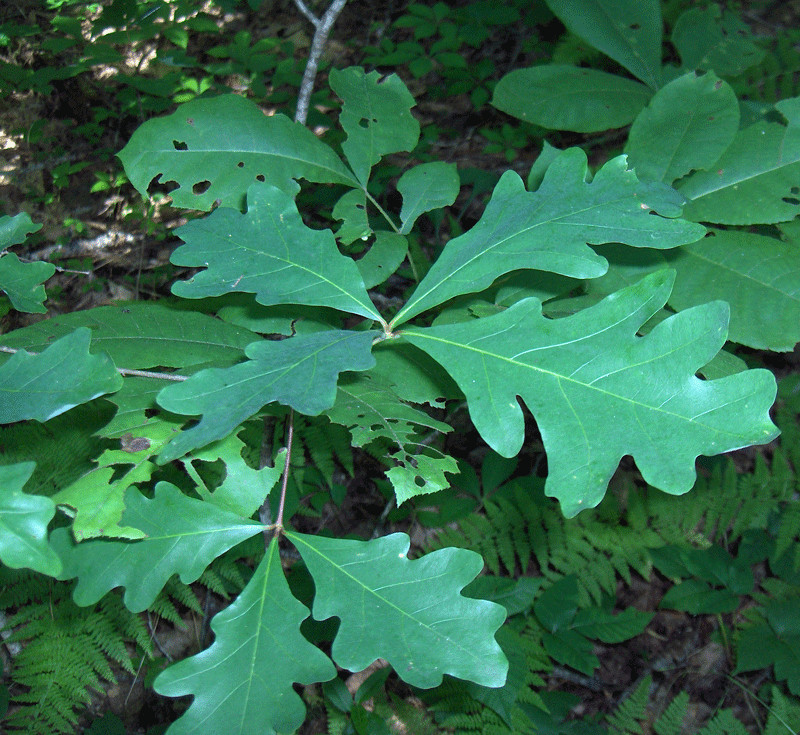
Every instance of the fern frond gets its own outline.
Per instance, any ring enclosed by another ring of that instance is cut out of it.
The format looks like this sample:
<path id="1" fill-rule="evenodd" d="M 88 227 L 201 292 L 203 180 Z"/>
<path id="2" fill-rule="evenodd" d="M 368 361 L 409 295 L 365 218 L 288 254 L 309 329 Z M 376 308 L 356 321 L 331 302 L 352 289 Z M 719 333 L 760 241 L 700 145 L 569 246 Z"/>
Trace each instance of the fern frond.
<path id="1" fill-rule="evenodd" d="M 787 735 L 800 733 L 800 700 L 784 695 L 778 687 L 773 685 L 771 689 L 772 695 L 770 709 L 763 735 Z"/>
<path id="2" fill-rule="evenodd" d="M 613 713 L 606 718 L 609 726 L 608 735 L 639 735 L 642 731 L 641 721 L 644 716 L 648 701 L 650 688 L 652 684 L 652 677 L 646 676 L 637 687 L 616 709 Z"/>
<path id="3" fill-rule="evenodd" d="M 654 724 L 654 728 L 657 735 L 681 735 L 684 721 L 688 712 L 689 698 L 687 692 L 680 692 L 670 703 Z"/>
<path id="4" fill-rule="evenodd" d="M 748 735 L 748 731 L 745 727 L 734 715 L 730 709 L 722 709 L 706 725 L 697 735 Z"/>

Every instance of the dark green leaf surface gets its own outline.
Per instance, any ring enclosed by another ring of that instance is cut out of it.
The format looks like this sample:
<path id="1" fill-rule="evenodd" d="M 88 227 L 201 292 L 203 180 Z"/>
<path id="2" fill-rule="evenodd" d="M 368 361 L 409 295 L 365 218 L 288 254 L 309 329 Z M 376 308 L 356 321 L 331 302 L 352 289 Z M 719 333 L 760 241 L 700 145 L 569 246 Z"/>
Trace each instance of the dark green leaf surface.
<path id="1" fill-rule="evenodd" d="M 308 615 L 308 609 L 292 596 L 281 568 L 277 542 L 273 542 L 246 587 L 234 603 L 213 618 L 211 627 L 216 637 L 211 647 L 166 669 L 155 681 L 154 688 L 161 695 L 175 697 L 194 694 L 193 702 L 185 714 L 169 728 L 170 735 L 210 734 L 245 735 L 295 732 L 302 724 L 305 717 L 305 706 L 291 685 L 297 683 L 305 685 L 334 678 L 336 671 L 330 660 L 300 634 L 300 624 Z"/>
<path id="2" fill-rule="evenodd" d="M 291 192 L 296 177 L 322 183 L 339 183 L 354 186 L 358 183 L 332 150 L 306 128 L 282 115 L 267 116 L 253 103 L 237 95 L 223 95 L 215 98 L 199 98 L 183 105 L 173 114 L 148 121 L 139 127 L 119 155 L 130 181 L 145 198 L 152 180 L 157 176 L 162 184 L 174 180 L 180 187 L 170 192 L 175 206 L 209 211 L 217 199 L 226 207 L 241 209 L 248 189 L 257 179 Z"/>
<path id="3" fill-rule="evenodd" d="M 426 212 L 453 204 L 460 190 L 460 182 L 456 165 L 443 162 L 431 162 L 417 165 L 403 174 L 397 182 L 397 188 L 403 198 L 403 202 L 400 217 L 402 225 L 400 234 L 408 234 L 419 216 Z"/>
<path id="4" fill-rule="evenodd" d="M 191 450 L 223 437 L 269 402 L 277 401 L 307 415 L 317 415 L 334 404 L 338 374 L 344 371 L 369 369 L 375 363 L 370 351 L 374 333 L 332 330 L 300 336 L 281 341 L 261 341 L 249 345 L 246 351 L 249 361 L 227 368 L 202 370 L 186 381 L 168 386 L 158 396 L 159 405 L 171 412 L 186 415 L 203 415 L 198 424 L 178 435 L 160 454 L 159 463 L 171 461 Z"/>
<path id="5" fill-rule="evenodd" d="M 651 97 L 653 91 L 638 82 L 597 70 L 571 66 L 551 64 L 515 70 L 504 76 L 496 85 L 492 101 L 493 106 L 517 118 L 550 129 L 589 133 L 622 127 L 632 122 Z"/>
<path id="6" fill-rule="evenodd" d="M 505 173 L 496 186 L 491 199 L 478 223 L 466 233 L 449 241 L 440 256 L 392 323 L 397 325 L 430 308 L 459 295 L 483 290 L 504 273 L 525 268 L 548 271 L 577 278 L 594 278 L 604 274 L 608 263 L 587 245 L 618 242 L 638 247 L 666 249 L 696 241 L 705 231 L 697 224 L 678 219 L 681 200 L 672 189 L 658 182 L 641 183 L 627 167 L 624 155 L 611 160 L 587 183 L 587 161 L 583 151 L 574 147 L 564 152 L 550 165 L 538 191 L 528 192 L 519 176 L 511 171 Z"/>
<path id="7" fill-rule="evenodd" d="M 22 212 L 12 217 L 7 215 L 0 216 L 0 252 L 14 245 L 24 242 L 28 235 L 41 229 L 42 225 L 33 223 L 28 212 Z"/>
<path id="8" fill-rule="evenodd" d="M 92 605 L 110 590 L 119 586 L 125 587 L 124 603 L 130 611 L 139 612 L 150 606 L 171 575 L 177 573 L 186 585 L 196 580 L 212 560 L 236 544 L 260 532 L 262 526 L 210 504 L 187 497 L 171 484 L 161 481 L 156 486 L 154 499 L 147 499 L 133 487 L 126 492 L 123 523 L 144 531 L 146 538 L 131 542 L 91 540 L 76 544 L 66 528 L 56 529 L 51 536 L 51 544 L 62 560 L 64 569 L 59 579 L 80 578 L 73 594 L 76 604 L 83 606 Z"/>
<path id="9" fill-rule="evenodd" d="M 694 373 L 710 361 L 726 341 L 728 306 L 717 301 L 667 318 L 644 337 L 636 337 L 636 331 L 666 303 L 674 279 L 670 271 L 660 271 L 572 316 L 554 321 L 543 318 L 539 300 L 525 299 L 498 315 L 461 324 L 400 332 L 408 341 L 429 353 L 449 371 L 467 397 L 471 419 L 488 444 L 503 456 L 515 456 L 523 444 L 524 418 L 516 396 L 521 397 L 536 419 L 548 456 L 547 494 L 558 498 L 567 517 L 596 504 L 603 498 L 608 482 L 623 455 L 632 455 L 647 482 L 667 492 L 678 494 L 688 491 L 695 482 L 694 460 L 699 454 L 714 455 L 752 444 L 766 443 L 777 434 L 768 413 L 777 392 L 773 376 L 766 370 L 745 371 L 721 380 L 701 381 Z"/>
<path id="10" fill-rule="evenodd" d="M 32 461 L 12 465 L 0 466 L 0 562 L 13 569 L 26 568 L 55 577 L 61 572 L 62 566 L 59 557 L 48 545 L 47 527 L 55 512 L 55 503 L 47 497 L 25 494 L 22 489 L 33 473 L 35 466 Z"/>
<path id="11" fill-rule="evenodd" d="M 264 305 L 296 304 L 328 307 L 378 320 L 382 319 L 368 296 L 358 269 L 353 261 L 339 253 L 331 230 L 313 230 L 305 226 L 293 198 L 274 186 L 258 183 L 248 189 L 248 212 L 244 214 L 221 207 L 205 218 L 194 220 L 175 231 L 186 242 L 172 254 L 171 261 L 177 265 L 206 268 L 188 280 L 173 284 L 173 293 L 184 298 L 202 298 L 236 291 L 254 293 L 258 302 Z"/>
<path id="12" fill-rule="evenodd" d="M 638 115 L 631 128 L 625 150 L 630 164 L 640 179 L 663 181 L 669 184 L 694 170 L 710 168 L 730 145 L 738 131 L 740 115 L 738 101 L 730 85 L 711 73 L 699 76 L 695 73 L 689 73 L 672 81 L 656 93 L 646 108 Z"/>
<path id="13" fill-rule="evenodd" d="M 753 348 L 780 351 L 791 351 L 800 339 L 800 252 L 795 243 L 787 243 L 775 238 L 738 231 L 713 230 L 713 234 L 676 252 L 666 254 L 668 264 L 677 271 L 676 283 L 668 303 L 677 310 L 689 308 L 707 300 L 719 299 L 730 303 L 731 313 L 728 340 Z"/>
<path id="14" fill-rule="evenodd" d="M 348 138 L 342 145 L 342 149 L 362 187 L 366 187 L 372 166 L 388 153 L 412 150 L 418 142 L 420 126 L 409 110 L 416 104 L 402 80 L 395 73 L 383 78 L 377 70 L 367 73 L 359 67 L 352 67 L 342 70 L 332 69 L 329 78 L 330 87 L 344 101 L 339 121 Z"/>
<path id="15" fill-rule="evenodd" d="M 366 542 L 320 537 L 288 532 L 287 537 L 296 546 L 314 579 L 316 591 L 312 614 L 320 621 L 335 615 L 342 620 L 331 651 L 336 664 L 353 671 L 360 671 L 379 657 L 387 660 L 403 680 L 414 686 L 429 688 L 440 684 L 445 673 L 487 686 L 500 687 L 505 681 L 509 664 L 493 636 L 505 619 L 505 609 L 491 602 L 464 598 L 459 591 L 480 573 L 483 563 L 479 555 L 464 549 L 446 548 L 410 562 L 406 555 L 410 544 L 409 536 L 399 533 Z"/>
<path id="16" fill-rule="evenodd" d="M 652 88 L 657 90 L 661 81 L 662 27 L 661 4 L 658 0 L 580 0 L 547 0 L 548 6 L 570 31 L 613 59 Z"/>
<path id="17" fill-rule="evenodd" d="M 120 388 L 123 380 L 107 354 L 93 355 L 89 353 L 90 331 L 85 328 L 81 328 L 53 343 L 37 356 L 20 350 L 0 367 L 0 423 L 9 423 L 31 419 L 46 421 L 76 406 L 108 393 L 112 393 Z"/>
<path id="18" fill-rule="evenodd" d="M 375 239 L 367 253 L 356 262 L 366 288 L 371 288 L 383 282 L 393 274 L 405 259 L 408 251 L 408 242 L 405 237 L 394 232 L 378 231 L 375 234 Z"/>
<path id="19" fill-rule="evenodd" d="M 697 221 L 736 225 L 783 222 L 793 219 L 800 211 L 800 100 L 794 99 L 777 102 L 776 107 L 790 121 L 787 126 L 774 122 L 760 121 L 740 131 L 726 151 L 708 171 L 696 172 L 677 185 L 677 189 L 688 201 L 685 207 L 685 216 Z"/>
<path id="20" fill-rule="evenodd" d="M 87 327 L 91 332 L 91 348 L 96 351 L 105 351 L 119 367 L 131 369 L 148 369 L 158 367 L 185 367 L 210 362 L 221 364 L 232 364 L 242 359 L 245 346 L 258 339 L 258 335 L 246 329 L 228 324 L 205 314 L 173 308 L 154 302 L 123 302 L 118 304 L 60 315 L 2 336 L 2 345 L 37 352 L 43 351 L 55 340 L 72 333 L 76 328 Z"/>
<path id="21" fill-rule="evenodd" d="M 47 309 L 42 305 L 47 296 L 43 284 L 55 271 L 55 266 L 49 263 L 41 262 L 22 263 L 14 253 L 8 253 L 0 257 L 0 290 L 5 292 L 16 310 L 29 313 L 46 313 Z"/>

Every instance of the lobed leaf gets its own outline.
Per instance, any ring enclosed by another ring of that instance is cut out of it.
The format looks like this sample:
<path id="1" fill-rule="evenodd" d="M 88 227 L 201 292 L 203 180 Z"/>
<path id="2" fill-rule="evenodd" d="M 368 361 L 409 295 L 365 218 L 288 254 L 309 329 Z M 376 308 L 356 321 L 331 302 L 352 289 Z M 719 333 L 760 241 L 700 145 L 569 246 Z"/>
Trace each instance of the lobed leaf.
<path id="1" fill-rule="evenodd" d="M 403 202 L 400 215 L 401 223 L 400 234 L 408 234 L 419 216 L 426 212 L 454 204 L 460 189 L 460 182 L 456 165 L 439 161 L 419 164 L 403 173 L 397 183 L 397 188 L 403 198 Z"/>
<path id="2" fill-rule="evenodd" d="M 22 489 L 33 473 L 35 465 L 32 461 L 12 465 L 0 466 L 0 562 L 13 569 L 26 568 L 55 577 L 63 570 L 59 556 L 48 546 L 47 527 L 55 512 L 55 504 L 50 498 L 23 493 Z"/>
<path id="3" fill-rule="evenodd" d="M 775 107 L 789 119 L 788 126 L 773 122 L 760 121 L 738 132 L 731 144 L 710 170 L 696 172 L 678 184 L 677 189 L 687 200 L 685 215 L 693 220 L 732 225 L 769 224 L 792 220 L 800 211 L 800 115 L 796 112 L 800 104 L 800 98 L 778 102 Z"/>
<path id="4" fill-rule="evenodd" d="M 253 103 L 237 95 L 223 95 L 212 98 L 198 98 L 181 106 L 171 115 L 147 121 L 138 128 L 119 155 L 131 184 L 147 199 L 150 184 L 156 176 L 160 184 L 175 181 L 179 187 L 170 192 L 174 206 L 208 211 L 217 200 L 223 206 L 241 209 L 250 186 L 257 181 L 264 181 L 287 192 L 294 191 L 293 179 L 304 178 L 310 181 L 358 186 L 358 182 L 331 149 L 304 127 L 281 114 L 267 116 Z M 220 135 L 220 126 L 224 123 L 225 135 Z"/>
<path id="5" fill-rule="evenodd" d="M 342 146 L 343 152 L 362 187 L 366 188 L 372 166 L 388 153 L 413 150 L 419 138 L 420 126 L 409 110 L 417 103 L 397 74 L 391 74 L 383 78 L 376 70 L 368 73 L 358 67 L 350 67 L 344 70 L 332 69 L 329 78 L 330 87 L 343 101 L 339 122 L 347 137 Z"/>
<path id="6" fill-rule="evenodd" d="M 670 82 L 655 94 L 646 108 L 638 115 L 631 128 L 625 150 L 630 164 L 640 179 L 663 181 L 669 184 L 694 170 L 710 168 L 730 145 L 738 131 L 740 114 L 738 101 L 730 85 L 711 73 L 700 76 L 690 72 Z"/>
<path id="7" fill-rule="evenodd" d="M 339 253 L 331 230 L 313 230 L 305 226 L 293 198 L 277 187 L 267 184 L 255 183 L 248 190 L 248 210 L 246 214 L 220 207 L 206 218 L 193 220 L 175 231 L 186 242 L 172 253 L 171 262 L 177 265 L 205 268 L 187 280 L 175 283 L 172 289 L 177 296 L 188 298 L 216 296 L 235 291 L 253 293 L 262 305 L 295 304 L 329 307 L 381 321 L 381 316 L 370 300 L 357 267 L 351 259 Z"/>
<path id="8" fill-rule="evenodd" d="M 198 424 L 178 435 L 160 454 L 159 463 L 163 464 L 179 457 L 191 450 L 223 437 L 269 402 L 277 401 L 307 415 L 317 415 L 334 404 L 338 374 L 344 371 L 369 369 L 375 363 L 371 354 L 372 332 L 328 331 L 294 336 L 288 340 L 255 342 L 247 347 L 246 354 L 251 360 L 228 368 L 201 370 L 186 381 L 168 386 L 158 394 L 158 403 L 166 410 L 185 415 L 203 415 Z"/>
<path id="9" fill-rule="evenodd" d="M 332 657 L 341 667 L 360 672 L 378 658 L 386 659 L 402 679 L 413 686 L 431 688 L 441 683 L 444 673 L 491 687 L 501 687 L 505 681 L 509 663 L 493 636 L 505 620 L 505 608 L 489 601 L 464 598 L 459 591 L 480 573 L 483 563 L 478 554 L 464 549 L 446 548 L 412 561 L 406 558 L 411 539 L 405 534 L 397 533 L 367 542 L 330 538 L 287 532 L 286 536 L 297 548 L 314 579 L 316 591 L 312 614 L 319 621 L 336 615 L 341 621 L 332 649 Z"/>
<path id="10" fill-rule="evenodd" d="M 300 634 L 300 624 L 308 615 L 308 609 L 292 596 L 281 567 L 277 541 L 273 541 L 249 582 L 236 601 L 213 618 L 211 625 L 216 637 L 211 647 L 166 669 L 155 680 L 153 689 L 161 695 L 174 697 L 195 695 L 189 710 L 170 727 L 170 735 L 217 732 L 235 735 L 296 732 L 305 719 L 305 708 L 301 699 L 293 689 L 293 682 L 305 685 L 334 678 L 336 671 L 330 660 Z"/>
<path id="11" fill-rule="evenodd" d="M 662 270 L 570 317 L 554 320 L 543 318 L 539 300 L 526 298 L 498 315 L 460 324 L 403 331 L 401 335 L 445 366 L 467 397 L 471 419 L 485 440 L 499 454 L 509 457 L 518 454 L 523 442 L 524 420 L 517 396 L 521 397 L 536 419 L 548 457 L 547 494 L 558 498 L 567 517 L 599 503 L 622 456 L 632 454 L 646 482 L 676 495 L 688 491 L 695 482 L 694 460 L 699 454 L 714 455 L 749 445 L 766 443 L 778 433 L 767 414 L 777 392 L 773 376 L 767 370 L 751 370 L 714 381 L 702 381 L 694 374 L 712 359 L 726 341 L 728 305 L 717 302 L 685 311 L 661 322 L 645 337 L 636 337 L 636 331 L 666 303 L 675 274 Z"/>
<path id="12" fill-rule="evenodd" d="M 107 354 L 93 355 L 89 353 L 90 334 L 88 329 L 81 328 L 54 342 L 38 355 L 32 355 L 22 350 L 15 353 L 0 368 L 0 424 L 32 419 L 44 421 L 67 411 L 75 406 L 119 389 L 122 384 L 122 379 Z"/>
<path id="13" fill-rule="evenodd" d="M 574 147 L 561 154 L 548 168 L 541 186 L 534 192 L 527 192 L 519 176 L 510 170 L 501 177 L 480 220 L 471 230 L 449 241 L 436 262 L 392 322 L 395 326 L 458 295 L 482 290 L 504 273 L 525 268 L 550 271 L 576 278 L 596 278 L 607 270 L 607 262 L 587 245 L 620 242 L 637 247 L 666 249 L 698 240 L 705 230 L 696 224 L 673 218 L 680 214 L 680 200 L 672 189 L 658 182 L 643 183 L 627 168 L 624 156 L 608 161 L 590 183 L 586 183 L 587 163 L 584 152 Z"/>
<path id="14" fill-rule="evenodd" d="M 0 290 L 4 291 L 16 310 L 29 313 L 46 313 L 48 309 L 42 304 L 47 297 L 42 284 L 54 274 L 55 266 L 49 263 L 41 262 L 22 263 L 14 253 L 8 253 L 0 257 Z M 0 253 L 4 250 L 0 244 Z"/>
<path id="15" fill-rule="evenodd" d="M 51 534 L 50 544 L 62 560 L 63 571 L 58 578 L 63 580 L 79 577 L 73 595 L 75 603 L 81 606 L 93 605 L 110 590 L 119 586 L 125 587 L 124 603 L 131 612 L 139 612 L 150 606 L 171 575 L 177 572 L 185 584 L 193 583 L 214 559 L 235 545 L 261 531 L 263 526 L 210 504 L 186 496 L 171 483 L 160 482 L 156 485 L 154 499 L 148 499 L 134 488 L 128 488 L 122 522 L 143 532 L 146 537 L 136 541 L 91 540 L 76 544 L 65 527 L 57 529 Z"/>

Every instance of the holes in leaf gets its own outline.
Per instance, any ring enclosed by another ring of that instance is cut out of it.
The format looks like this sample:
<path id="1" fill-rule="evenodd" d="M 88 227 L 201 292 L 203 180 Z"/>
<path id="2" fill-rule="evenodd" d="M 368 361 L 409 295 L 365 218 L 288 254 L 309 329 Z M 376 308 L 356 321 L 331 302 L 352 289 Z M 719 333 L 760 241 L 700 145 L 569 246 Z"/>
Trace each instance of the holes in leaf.
<path id="1" fill-rule="evenodd" d="M 790 192 L 795 195 L 800 194 L 800 187 L 794 186 L 790 188 Z"/>
<path id="2" fill-rule="evenodd" d="M 370 126 L 371 123 L 376 123 L 378 122 L 377 118 L 372 118 L 371 120 L 363 116 L 358 123 L 359 127 L 366 129 Z"/>
<path id="3" fill-rule="evenodd" d="M 265 183 L 265 177 L 263 174 L 259 174 L 255 177 L 256 179 L 256 180 L 263 183 L 264 181 Z"/>
<path id="4" fill-rule="evenodd" d="M 634 24 L 629 25 L 630 30 L 636 31 L 640 29 L 641 28 L 640 24 L 636 23 L 632 23 Z"/>
<path id="5" fill-rule="evenodd" d="M 416 476 L 414 480 L 415 485 L 416 485 L 421 488 L 425 487 L 426 483 L 426 482 L 424 478 L 420 476 Z"/>
<path id="6" fill-rule="evenodd" d="M 785 203 L 793 205 L 800 205 L 800 199 L 799 199 L 795 197 L 783 197 L 782 200 Z"/>
<path id="7" fill-rule="evenodd" d="M 245 165 L 243 161 L 239 161 L 237 165 L 238 168 L 243 168 L 244 166 Z"/>
<path id="8" fill-rule="evenodd" d="M 184 141 L 173 140 L 172 142 L 174 149 L 180 151 L 184 151 L 188 150 L 188 145 Z"/>
<path id="9" fill-rule="evenodd" d="M 192 188 L 192 192 L 196 195 L 201 195 L 205 193 L 210 187 L 212 183 L 208 180 L 203 180 L 194 184 Z"/>

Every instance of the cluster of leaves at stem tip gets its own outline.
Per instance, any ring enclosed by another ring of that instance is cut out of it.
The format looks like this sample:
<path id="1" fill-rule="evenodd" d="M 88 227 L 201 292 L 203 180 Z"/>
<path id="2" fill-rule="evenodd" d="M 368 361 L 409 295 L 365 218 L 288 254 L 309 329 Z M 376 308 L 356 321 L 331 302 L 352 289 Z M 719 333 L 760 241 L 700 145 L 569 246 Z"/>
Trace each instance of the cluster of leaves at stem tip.
<path id="1" fill-rule="evenodd" d="M 1 559 L 11 568 L 27 567 L 63 580 L 78 578 L 73 597 L 78 605 L 91 605 L 118 586 L 130 611 L 147 609 L 172 574 L 192 583 L 218 555 L 269 528 L 294 545 L 314 580 L 313 618 L 341 620 L 328 657 L 299 633 L 309 610 L 290 593 L 274 539 L 241 595 L 211 622 L 216 638 L 212 647 L 165 670 L 155 681 L 155 691 L 168 696 L 194 695 L 193 703 L 169 732 L 295 730 L 305 711 L 292 685 L 328 681 L 338 666 L 355 671 L 382 657 L 412 686 L 435 687 L 446 673 L 490 688 L 504 685 L 508 663 L 494 636 L 507 614 L 498 603 L 465 597 L 461 590 L 482 571 L 476 553 L 449 547 L 409 561 L 409 537 L 400 533 L 366 542 L 299 534 L 280 515 L 273 524 L 251 520 L 268 497 L 283 508 L 280 478 L 289 458 L 279 452 L 274 466 L 255 471 L 242 460 L 241 424 L 265 414 L 321 416 L 348 429 L 357 448 L 378 440 L 391 444 L 389 477 L 398 503 L 446 487 L 456 461 L 425 439 L 425 433 L 451 431 L 426 409 L 465 399 L 471 420 L 484 441 L 503 458 L 518 455 L 526 438 L 522 403 L 534 415 L 547 455 L 546 491 L 569 517 L 600 502 L 622 457 L 632 455 L 646 482 L 671 494 L 685 493 L 695 483 L 695 458 L 770 441 L 777 433 L 768 415 L 777 389 L 769 371 L 748 369 L 723 347 L 726 341 L 785 351 L 797 341 L 797 290 L 775 271 L 797 260 L 778 239 L 700 224 L 786 223 L 799 208 L 788 181 L 800 161 L 800 99 L 783 100 L 771 112 L 744 122 L 732 87 L 703 65 L 706 54 L 672 36 L 686 68 L 661 67 L 661 23 L 657 2 L 627 8 L 621 33 L 618 19 L 585 17 L 568 3 L 548 2 L 564 24 L 624 67 L 641 82 L 583 69 L 547 66 L 510 74 L 495 88 L 495 106 L 543 126 L 584 131 L 603 109 L 602 128 L 633 123 L 626 151 L 591 174 L 583 150 L 546 148 L 525 183 L 513 170 L 501 175 L 477 224 L 450 240 L 395 313 L 383 314 L 369 292 L 392 275 L 408 257 L 408 237 L 420 215 L 453 204 L 461 188 L 455 166 L 438 161 L 414 165 L 399 177 L 400 213 L 386 213 L 368 189 L 373 168 L 386 155 L 412 151 L 420 137 L 413 99 L 400 78 L 352 68 L 330 72 L 330 86 L 341 99 L 342 157 L 304 127 L 234 95 L 197 99 L 139 128 L 119 156 L 131 182 L 145 197 L 152 182 L 169 183 L 174 206 L 212 212 L 175 230 L 182 241 L 171 262 L 197 271 L 172 287 L 176 297 L 198 300 L 198 311 L 149 302 L 105 307 L 57 318 L 2 336 L 9 357 L 0 367 L 0 422 L 43 421 L 102 396 L 119 409 L 99 435 L 121 441 L 97 457 L 95 468 L 49 498 L 22 492 L 35 469 L 31 462 L 3 467 Z M 53 268 L 3 256 L 3 287 L 17 310 L 44 311 L 42 284 Z M 298 181 L 337 187 L 336 230 L 308 228 L 297 207 Z M 0 221 L 3 248 L 21 242 L 35 227 L 25 215 Z M 211 491 L 192 463 L 223 461 L 228 477 Z M 194 497 L 158 476 L 166 463 L 181 465 L 193 483 Z M 361 239 L 370 245 L 358 261 L 341 251 Z M 47 533 L 57 508 L 71 521 Z"/>

